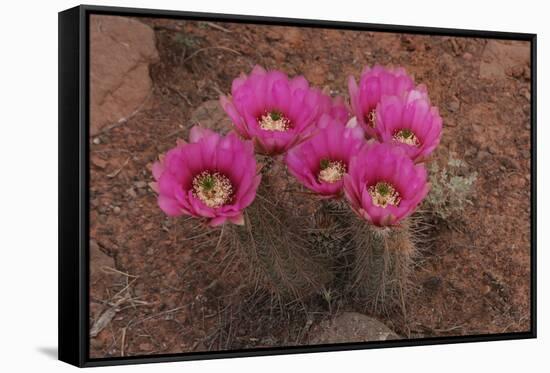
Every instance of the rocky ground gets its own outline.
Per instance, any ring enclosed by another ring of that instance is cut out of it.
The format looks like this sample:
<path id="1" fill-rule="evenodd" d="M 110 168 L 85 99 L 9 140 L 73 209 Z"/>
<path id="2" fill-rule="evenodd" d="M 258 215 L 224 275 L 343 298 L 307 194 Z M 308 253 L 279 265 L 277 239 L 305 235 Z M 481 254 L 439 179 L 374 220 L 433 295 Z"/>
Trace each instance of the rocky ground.
<path id="1" fill-rule="evenodd" d="M 494 333 L 528 331 L 530 323 L 530 83 L 529 44 L 524 42 L 382 33 L 151 19 L 127 19 L 93 16 L 91 24 L 91 127 L 90 238 L 91 261 L 90 296 L 90 357 L 122 356 L 315 343 L 380 339 Z M 225 132 L 230 124 L 215 103 L 220 94 L 229 92 L 232 79 L 256 64 L 306 76 L 312 84 L 346 96 L 347 75 L 358 76 L 364 64 L 403 65 L 418 81 L 427 84 L 433 104 L 439 106 L 444 122 L 443 140 L 433 162 L 444 164 L 450 155 L 468 163 L 466 173 L 478 172 L 471 204 L 453 221 L 435 221 L 429 233 L 433 243 L 426 248 L 412 279 L 418 288 L 407 300 L 407 316 L 376 315 L 386 326 L 360 313 L 349 304 L 331 310 L 321 301 L 310 314 L 284 315 L 258 307 L 249 299 L 227 301 L 243 283 L 241 277 L 223 275 L 223 250 L 214 250 L 216 236 L 199 246 L 194 244 L 195 221 L 183 218 L 170 220 L 161 212 L 148 185 L 152 178 L 150 169 L 159 154 L 174 146 L 177 137 L 187 138 L 189 128 L 197 121 L 207 122 Z M 239 309 L 226 306 L 237 301 Z"/>

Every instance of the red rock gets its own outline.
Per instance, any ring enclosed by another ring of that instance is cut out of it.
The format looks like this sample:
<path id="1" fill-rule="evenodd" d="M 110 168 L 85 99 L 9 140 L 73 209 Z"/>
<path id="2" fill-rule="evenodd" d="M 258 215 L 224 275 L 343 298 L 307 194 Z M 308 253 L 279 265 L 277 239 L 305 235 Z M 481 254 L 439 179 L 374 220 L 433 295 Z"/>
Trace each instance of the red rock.
<path id="1" fill-rule="evenodd" d="M 375 319 L 359 313 L 351 312 L 344 312 L 331 320 L 323 321 L 312 330 L 309 335 L 310 343 L 314 344 L 363 342 L 401 339 L 398 335 L 381 322 Z"/>
<path id="2" fill-rule="evenodd" d="M 108 162 L 96 156 L 92 156 L 91 159 L 92 164 L 97 167 L 101 169 L 105 169 L 107 165 Z"/>
<path id="3" fill-rule="evenodd" d="M 480 66 L 480 78 L 496 78 L 498 79 L 505 78 L 507 71 L 511 71 L 515 66 L 523 67 L 529 64 L 530 58 L 530 44 L 526 41 L 511 41 L 489 40 L 484 49 L 482 56 L 482 62 Z"/>
<path id="4" fill-rule="evenodd" d="M 106 127 L 124 121 L 142 107 L 151 90 L 152 84 L 149 74 L 149 65 L 159 59 L 155 43 L 154 31 L 148 26 L 131 18 L 115 16 L 92 15 L 90 19 L 90 125 L 91 136 L 96 134 Z"/>

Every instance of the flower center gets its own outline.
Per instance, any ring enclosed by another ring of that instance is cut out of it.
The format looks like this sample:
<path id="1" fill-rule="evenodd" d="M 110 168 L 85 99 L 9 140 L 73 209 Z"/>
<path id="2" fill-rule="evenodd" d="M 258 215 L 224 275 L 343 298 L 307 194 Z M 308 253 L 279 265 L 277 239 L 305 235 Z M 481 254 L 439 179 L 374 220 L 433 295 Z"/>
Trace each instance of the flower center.
<path id="1" fill-rule="evenodd" d="M 192 184 L 193 188 L 193 194 L 207 206 L 213 208 L 219 207 L 227 203 L 231 200 L 233 193 L 233 187 L 230 180 L 224 175 L 218 172 L 204 171 L 194 177 Z"/>
<path id="2" fill-rule="evenodd" d="M 409 129 L 402 129 L 400 130 L 395 132 L 393 136 L 394 140 L 408 145 L 415 146 L 419 146 L 420 142 L 416 135 L 415 136 L 414 132 Z"/>
<path id="3" fill-rule="evenodd" d="M 282 112 L 275 110 L 267 113 L 261 116 L 262 117 L 258 120 L 260 128 L 267 131 L 276 131 L 283 132 L 289 130 L 291 127 L 291 123 L 289 119 L 284 116 Z"/>
<path id="4" fill-rule="evenodd" d="M 365 116 L 365 120 L 368 126 L 372 128 L 375 128 L 376 126 L 376 111 L 377 110 L 373 109 Z"/>
<path id="5" fill-rule="evenodd" d="M 342 179 L 346 171 L 346 166 L 343 162 L 339 161 L 333 161 L 325 159 L 320 160 L 320 169 L 318 177 L 319 181 L 324 182 L 330 183 L 334 183 Z"/>
<path id="6" fill-rule="evenodd" d="M 372 199 L 373 204 L 376 206 L 385 208 L 389 205 L 398 206 L 401 200 L 400 196 L 394 186 L 386 182 L 382 181 L 368 187 L 368 192 Z"/>

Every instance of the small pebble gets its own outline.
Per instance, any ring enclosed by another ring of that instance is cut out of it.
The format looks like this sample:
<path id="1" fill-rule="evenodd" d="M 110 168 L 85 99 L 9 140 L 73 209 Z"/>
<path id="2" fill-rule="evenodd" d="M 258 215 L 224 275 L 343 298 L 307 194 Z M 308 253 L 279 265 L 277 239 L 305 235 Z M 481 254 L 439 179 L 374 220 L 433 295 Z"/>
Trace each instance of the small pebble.
<path id="1" fill-rule="evenodd" d="M 142 351 L 151 351 L 153 348 L 152 344 L 148 343 L 142 343 L 139 345 L 139 349 Z"/>
<path id="2" fill-rule="evenodd" d="M 98 157 L 92 157 L 91 161 L 94 166 L 101 169 L 105 169 L 107 165 L 107 161 L 104 160 Z"/>
<path id="3" fill-rule="evenodd" d="M 423 286 L 427 289 L 431 291 L 435 291 L 439 289 L 442 283 L 441 278 L 440 278 L 436 276 L 433 276 L 424 281 Z"/>
<path id="4" fill-rule="evenodd" d="M 517 154 L 514 158 L 503 158 L 501 161 L 503 165 L 504 166 L 508 169 L 519 170 L 520 168 L 519 162 L 514 159 L 517 158 Z"/>
<path id="5" fill-rule="evenodd" d="M 525 66 L 523 70 L 523 78 L 526 80 L 530 80 L 531 78 L 531 71 L 529 67 L 527 66 Z"/>
<path id="6" fill-rule="evenodd" d="M 531 94 L 528 88 L 523 88 L 518 92 L 528 101 L 532 100 L 531 99 Z"/>
<path id="7" fill-rule="evenodd" d="M 477 155 L 477 159 L 480 161 L 484 161 L 490 158 L 491 158 L 491 156 L 489 152 L 482 150 L 480 151 L 479 151 Z"/>
<path id="8" fill-rule="evenodd" d="M 138 181 L 134 183 L 135 187 L 138 188 L 145 188 L 147 186 L 147 182 L 143 181 Z"/>
<path id="9" fill-rule="evenodd" d="M 523 74 L 523 66 L 514 66 L 511 70 L 510 75 L 515 78 L 517 79 L 522 78 Z"/>
<path id="10" fill-rule="evenodd" d="M 157 270 L 153 270 L 150 274 L 150 277 L 158 277 L 162 275 L 161 271 Z"/>
<path id="11" fill-rule="evenodd" d="M 130 197 L 135 198 L 137 197 L 137 195 L 134 189 L 132 188 L 130 188 L 126 190 L 127 193 Z"/>
<path id="12" fill-rule="evenodd" d="M 451 101 L 449 103 L 448 107 L 451 112 L 455 112 L 459 110 L 460 106 L 460 104 L 459 100 L 455 97 L 453 97 Z"/>
<path id="13" fill-rule="evenodd" d="M 90 341 L 91 346 L 96 349 L 101 349 L 103 348 L 105 344 L 105 340 L 101 338 L 91 338 Z"/>
<path id="14" fill-rule="evenodd" d="M 465 150 L 464 155 L 467 158 L 469 158 L 475 155 L 477 151 L 478 150 L 472 147 L 469 147 Z"/>
<path id="15" fill-rule="evenodd" d="M 99 137 L 97 137 L 93 139 L 93 143 L 97 145 L 101 144 L 101 141 Z"/>
<path id="16" fill-rule="evenodd" d="M 120 214 L 121 210 L 121 208 L 117 206 L 116 205 L 113 209 L 113 211 L 116 215 Z"/>

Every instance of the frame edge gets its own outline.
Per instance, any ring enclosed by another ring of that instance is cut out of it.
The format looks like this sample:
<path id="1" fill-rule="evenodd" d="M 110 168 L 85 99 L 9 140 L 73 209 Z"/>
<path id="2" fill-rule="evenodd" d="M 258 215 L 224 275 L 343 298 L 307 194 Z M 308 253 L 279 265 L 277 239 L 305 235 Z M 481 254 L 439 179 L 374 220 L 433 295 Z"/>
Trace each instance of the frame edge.
<path id="1" fill-rule="evenodd" d="M 69 364 L 82 367 L 84 363 L 84 353 L 81 341 L 84 321 L 81 317 L 82 311 L 82 266 L 81 226 L 80 211 L 81 169 L 79 159 L 82 149 L 80 132 L 81 125 L 80 114 L 81 42 L 81 7 L 75 7 L 58 13 L 58 184 L 58 318 L 58 359 Z"/>

